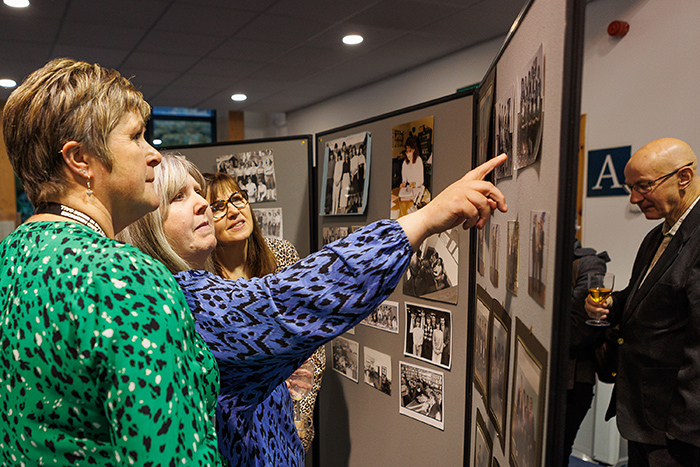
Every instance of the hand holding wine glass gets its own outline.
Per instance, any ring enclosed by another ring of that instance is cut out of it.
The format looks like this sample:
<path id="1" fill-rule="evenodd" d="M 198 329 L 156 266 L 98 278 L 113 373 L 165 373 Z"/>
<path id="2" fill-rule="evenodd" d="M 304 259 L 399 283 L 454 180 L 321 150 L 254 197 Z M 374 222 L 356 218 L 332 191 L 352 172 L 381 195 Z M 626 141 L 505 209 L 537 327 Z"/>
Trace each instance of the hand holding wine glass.
<path id="1" fill-rule="evenodd" d="M 613 290 L 614 284 L 614 274 L 610 273 L 588 273 L 588 286 L 589 296 L 598 306 L 603 307 Z M 609 322 L 596 317 L 592 319 L 587 320 L 586 324 L 593 326 L 610 326 Z"/>

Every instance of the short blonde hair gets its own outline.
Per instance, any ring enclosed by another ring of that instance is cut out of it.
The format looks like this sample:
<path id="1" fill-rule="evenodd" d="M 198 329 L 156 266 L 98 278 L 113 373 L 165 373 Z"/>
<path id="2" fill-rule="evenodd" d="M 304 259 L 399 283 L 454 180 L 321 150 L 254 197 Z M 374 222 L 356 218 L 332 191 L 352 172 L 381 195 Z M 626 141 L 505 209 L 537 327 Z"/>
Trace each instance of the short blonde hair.
<path id="1" fill-rule="evenodd" d="M 165 233 L 163 225 L 168 216 L 171 199 L 186 185 L 188 176 L 192 176 L 204 190 L 206 181 L 195 165 L 181 156 L 166 152 L 162 156 L 162 162 L 155 169 L 154 189 L 159 197 L 160 203 L 159 208 L 130 225 L 117 235 L 117 239 L 135 246 L 145 253 L 158 260 L 164 264 L 172 274 L 187 270 L 193 269 L 193 265 L 189 263 L 176 252 Z M 213 271 L 210 258 L 204 268 Z"/>
<path id="2" fill-rule="evenodd" d="M 129 112 L 137 112 L 146 122 L 150 116 L 150 106 L 129 80 L 123 77 L 115 70 L 66 58 L 58 58 L 49 62 L 42 68 L 29 75 L 25 80 L 10 96 L 3 110 L 3 132 L 9 158 L 15 173 L 22 182 L 31 202 L 35 205 L 41 202 L 53 201 L 64 192 L 66 184 L 63 159 L 60 153 L 64 144 L 69 141 L 76 141 L 93 154 L 111 171 L 112 159 L 107 143 L 108 137 L 123 115 Z"/>

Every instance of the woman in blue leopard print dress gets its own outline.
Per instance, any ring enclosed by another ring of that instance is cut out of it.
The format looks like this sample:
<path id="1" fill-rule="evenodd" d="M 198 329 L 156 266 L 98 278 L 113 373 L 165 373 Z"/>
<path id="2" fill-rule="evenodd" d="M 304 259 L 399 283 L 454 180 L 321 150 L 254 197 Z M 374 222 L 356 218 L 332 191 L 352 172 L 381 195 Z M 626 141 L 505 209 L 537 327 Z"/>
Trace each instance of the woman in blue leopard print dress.
<path id="1" fill-rule="evenodd" d="M 392 292 L 408 263 L 412 252 L 430 233 L 464 222 L 465 214 L 445 214 L 466 201 L 463 195 L 446 190 L 445 198 L 434 199 L 436 210 L 425 222 L 439 227 L 426 228 L 426 224 L 401 221 L 379 221 L 363 228 L 274 275 L 243 281 L 228 280 L 204 270 L 214 247 L 211 209 L 201 193 L 204 180 L 194 165 L 174 155 L 164 155 L 162 164 L 156 170 L 156 189 L 163 201 L 159 210 L 126 229 L 126 239 L 168 265 L 181 286 L 196 319 L 198 331 L 204 338 L 217 360 L 221 376 L 221 389 L 217 410 L 217 424 L 220 449 L 234 466 L 302 466 L 303 457 L 290 441 L 298 443 L 292 418 L 293 406 L 286 390 L 280 393 L 281 399 L 269 397 L 318 347 L 357 324 Z M 472 210 L 468 226 L 483 224 L 493 208 L 506 208 L 498 192 L 493 192 L 497 201 L 485 199 L 482 211 Z M 255 417 L 257 407 L 267 403 L 268 414 L 277 414 L 278 419 Z M 254 292 L 260 288 L 270 290 L 270 297 L 262 298 Z M 497 166 L 504 158 L 497 158 L 488 163 Z M 164 234 L 161 239 L 155 233 L 160 230 Z"/>

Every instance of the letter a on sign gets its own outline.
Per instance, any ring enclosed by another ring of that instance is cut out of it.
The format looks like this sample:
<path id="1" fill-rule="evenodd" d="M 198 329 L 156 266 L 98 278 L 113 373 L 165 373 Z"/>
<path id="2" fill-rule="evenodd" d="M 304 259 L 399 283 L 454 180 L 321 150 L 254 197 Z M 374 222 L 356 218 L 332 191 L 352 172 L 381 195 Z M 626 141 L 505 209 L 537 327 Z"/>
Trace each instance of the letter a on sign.
<path id="1" fill-rule="evenodd" d="M 629 196 L 624 187 L 624 168 L 631 155 L 631 146 L 620 147 L 589 151 L 588 160 L 587 197 L 614 196 Z"/>

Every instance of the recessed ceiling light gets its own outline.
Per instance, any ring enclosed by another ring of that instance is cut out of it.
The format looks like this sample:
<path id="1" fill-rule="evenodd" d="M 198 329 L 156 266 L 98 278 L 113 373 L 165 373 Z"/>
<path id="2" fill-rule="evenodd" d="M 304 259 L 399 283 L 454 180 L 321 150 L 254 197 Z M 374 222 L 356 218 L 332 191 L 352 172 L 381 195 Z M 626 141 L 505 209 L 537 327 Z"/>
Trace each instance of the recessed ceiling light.
<path id="1" fill-rule="evenodd" d="M 155 146 L 160 145 L 162 144 L 162 140 L 158 138 L 154 139 L 153 140 L 153 145 Z"/>
<path id="2" fill-rule="evenodd" d="M 9 88 L 13 88 L 15 87 L 17 83 L 14 80 L 10 79 L 0 79 L 0 87 Z"/>
<path id="3" fill-rule="evenodd" d="M 364 40 L 362 36 L 358 35 L 346 35 L 342 40 L 344 44 L 351 45 L 355 45 L 360 44 Z"/>
<path id="4" fill-rule="evenodd" d="M 238 102 L 243 101 L 244 101 L 247 99 L 247 95 L 243 94 L 233 94 L 231 97 L 231 99 Z"/>
<path id="5" fill-rule="evenodd" d="M 3 0 L 6 5 L 11 7 L 18 8 L 24 8 L 28 7 L 30 3 L 29 0 Z"/>

